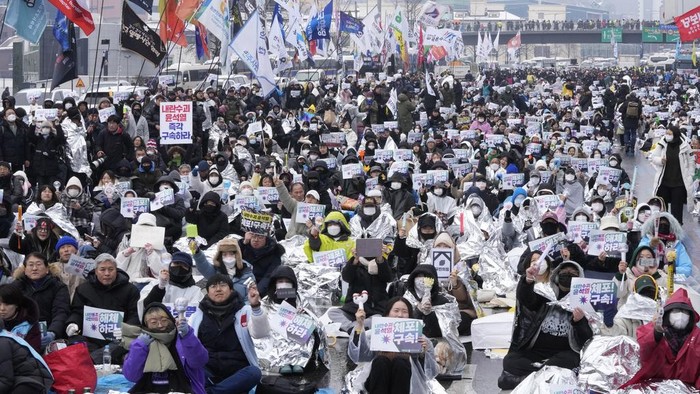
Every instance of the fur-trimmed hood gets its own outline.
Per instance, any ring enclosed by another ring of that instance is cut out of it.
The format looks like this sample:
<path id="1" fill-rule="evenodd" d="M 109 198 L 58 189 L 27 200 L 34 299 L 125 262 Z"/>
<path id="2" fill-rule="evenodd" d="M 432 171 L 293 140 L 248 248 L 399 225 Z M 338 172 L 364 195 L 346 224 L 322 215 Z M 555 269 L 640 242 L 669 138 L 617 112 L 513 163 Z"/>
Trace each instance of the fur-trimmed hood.
<path id="1" fill-rule="evenodd" d="M 49 271 L 49 275 L 54 277 L 59 278 L 62 272 L 62 268 L 58 265 L 62 263 L 50 263 L 48 266 Z M 25 276 L 25 267 L 22 263 L 13 273 L 13 279 L 18 280 Z"/>
<path id="2" fill-rule="evenodd" d="M 643 224 L 641 228 L 641 232 L 642 236 L 647 236 L 650 238 L 655 236 L 655 225 L 658 219 L 662 218 L 666 218 L 669 222 L 670 226 L 670 231 L 675 235 L 677 240 L 682 241 L 685 237 L 685 233 L 682 227 L 679 223 L 670 213 L 666 212 L 658 212 L 651 215 L 647 221 Z"/>

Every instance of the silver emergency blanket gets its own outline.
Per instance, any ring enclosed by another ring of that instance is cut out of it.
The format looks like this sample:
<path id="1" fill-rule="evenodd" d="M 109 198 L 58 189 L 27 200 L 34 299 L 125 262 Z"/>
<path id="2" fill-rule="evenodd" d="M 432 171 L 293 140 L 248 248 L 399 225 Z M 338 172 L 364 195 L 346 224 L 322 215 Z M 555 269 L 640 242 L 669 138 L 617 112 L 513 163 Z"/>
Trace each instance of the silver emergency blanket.
<path id="1" fill-rule="evenodd" d="M 639 355 L 639 345 L 633 338 L 626 336 L 616 336 L 612 337 L 596 336 L 586 344 L 582 350 L 578 380 L 581 386 L 586 388 L 586 391 L 606 392 L 619 387 L 628 381 L 641 367 Z"/>
<path id="2" fill-rule="evenodd" d="M 58 202 L 48 209 L 44 209 L 44 205 L 33 202 L 27 209 L 26 214 L 38 216 L 48 216 L 53 222 L 57 226 L 62 230 L 77 239 L 81 238 L 76 228 L 70 220 L 66 208 Z"/>
<path id="3" fill-rule="evenodd" d="M 458 327 L 461 321 L 461 317 L 456 299 L 451 295 L 445 293 L 441 294 L 451 302 L 436 306 L 433 306 L 433 310 L 436 315 L 443 337 L 439 339 L 446 341 L 453 353 L 451 362 L 448 362 L 444 367 L 445 369 L 444 374 L 457 375 L 461 376 L 467 364 L 467 356 L 465 348 L 461 343 L 459 339 Z M 403 295 L 411 304 L 415 308 L 420 303 L 409 290 Z"/>
<path id="4" fill-rule="evenodd" d="M 549 282 L 537 282 L 534 286 L 533 291 L 537 294 L 551 301 L 556 301 L 557 299 L 556 295 L 552 286 Z"/>
<path id="5" fill-rule="evenodd" d="M 313 351 L 315 345 L 318 340 L 314 334 L 304 346 L 292 340 L 274 330 L 270 330 L 270 335 L 266 337 L 257 339 L 253 339 L 260 366 L 262 370 L 270 372 L 278 372 L 280 368 L 286 365 L 292 365 L 304 368 L 313 357 L 323 355 L 320 361 L 329 369 L 329 363 L 325 330 L 314 313 L 304 312 L 306 316 L 310 317 L 315 321 L 316 331 L 319 335 L 320 341 L 316 355 Z M 265 297 L 262 302 L 262 307 L 267 313 L 268 317 L 277 314 L 279 309 L 279 305 L 271 301 L 269 297 Z M 301 300 L 297 297 L 297 305 L 302 305 Z"/>
<path id="6" fill-rule="evenodd" d="M 61 124 L 66 140 L 66 147 L 65 151 L 67 160 L 73 172 L 86 174 L 89 177 L 92 173 L 88 159 L 86 139 L 87 133 L 83 125 L 77 125 L 69 119 L 65 119 Z"/>
<path id="7" fill-rule="evenodd" d="M 358 394 L 367 393 L 364 389 L 364 384 L 370 374 L 372 362 L 365 362 L 359 364 L 356 369 L 347 373 L 345 377 L 345 385 L 342 392 L 349 394 Z M 447 392 L 436 379 L 432 379 L 425 382 L 418 382 L 412 377 L 420 375 L 414 372 L 420 366 L 416 366 L 412 359 L 411 365 L 412 369 L 412 375 L 411 390 L 409 394 L 447 394 Z"/>
<path id="8" fill-rule="evenodd" d="M 406 241 L 407 246 L 415 249 L 419 249 L 418 261 L 427 261 L 433 244 L 432 240 L 421 241 L 418 237 L 418 227 L 417 222 L 410 230 L 407 236 Z M 442 221 L 436 216 L 428 213 L 424 215 L 430 215 L 435 216 L 435 222 L 436 224 L 435 233 L 438 234 L 443 231 Z"/>
<path id="9" fill-rule="evenodd" d="M 610 394 L 698 394 L 700 391 L 693 388 L 678 380 L 663 380 L 665 381 L 635 384 L 625 389 L 610 391 Z"/>
<path id="10" fill-rule="evenodd" d="M 575 374 L 572 370 L 551 366 L 545 366 L 540 370 L 531 374 L 514 389 L 510 394 L 551 394 L 553 387 L 559 385 L 565 385 L 570 388 L 574 388 L 578 387 L 578 382 Z M 583 394 L 584 390 L 576 389 L 573 394 Z"/>
<path id="11" fill-rule="evenodd" d="M 282 264 L 291 266 L 293 267 L 301 263 L 308 263 L 308 259 L 303 248 L 308 237 L 303 235 L 297 235 L 287 239 L 278 242 L 285 248 L 285 253 L 282 257 Z"/>
<path id="12" fill-rule="evenodd" d="M 313 312 L 317 316 L 323 316 L 331 306 L 338 303 L 340 298 L 340 272 L 338 268 L 334 267 L 316 265 L 308 263 L 303 263 L 293 267 L 298 282 L 298 286 L 297 290 L 303 302 L 303 307 Z"/>
<path id="13" fill-rule="evenodd" d="M 381 212 L 379 216 L 365 229 L 362 228 L 361 223 L 361 218 L 359 214 L 357 214 L 350 220 L 349 224 L 351 232 L 351 236 L 353 239 L 362 238 L 377 238 L 375 239 L 395 238 L 397 225 L 395 220 L 390 213 Z"/>
<path id="14" fill-rule="evenodd" d="M 633 293 L 628 296 L 626 303 L 622 305 L 615 316 L 617 318 L 624 318 L 628 319 L 641 320 L 645 322 L 650 322 L 659 309 L 659 305 L 654 300 L 636 293 Z"/>

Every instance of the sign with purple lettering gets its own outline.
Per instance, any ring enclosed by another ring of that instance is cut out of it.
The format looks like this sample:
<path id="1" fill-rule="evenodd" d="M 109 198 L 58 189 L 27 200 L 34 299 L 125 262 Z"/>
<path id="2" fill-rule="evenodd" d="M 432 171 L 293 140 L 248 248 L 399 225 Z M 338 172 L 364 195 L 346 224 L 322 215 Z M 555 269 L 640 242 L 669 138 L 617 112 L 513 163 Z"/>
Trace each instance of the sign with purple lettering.
<path id="1" fill-rule="evenodd" d="M 569 300 L 572 309 L 578 307 L 590 314 L 612 307 L 616 307 L 617 301 L 617 288 L 613 281 L 579 278 L 572 278 Z"/>
<path id="2" fill-rule="evenodd" d="M 110 340 L 115 339 L 114 332 L 117 329 L 121 330 L 121 326 L 124 318 L 124 312 L 91 307 L 89 306 L 84 306 L 83 325 L 83 334 L 84 336 L 100 340 Z"/>
<path id="3" fill-rule="evenodd" d="M 372 320 L 370 347 L 371 351 L 399 352 L 408 353 L 418 353 L 422 351 L 422 346 L 418 339 L 422 336 L 423 326 L 423 321 L 416 319 L 407 319 L 382 317 L 374 316 Z"/>
<path id="4" fill-rule="evenodd" d="M 306 315 L 298 312 L 297 309 L 285 301 L 280 304 L 277 314 L 271 316 L 272 329 L 282 335 L 304 346 L 308 342 L 316 327 L 313 319 Z"/>

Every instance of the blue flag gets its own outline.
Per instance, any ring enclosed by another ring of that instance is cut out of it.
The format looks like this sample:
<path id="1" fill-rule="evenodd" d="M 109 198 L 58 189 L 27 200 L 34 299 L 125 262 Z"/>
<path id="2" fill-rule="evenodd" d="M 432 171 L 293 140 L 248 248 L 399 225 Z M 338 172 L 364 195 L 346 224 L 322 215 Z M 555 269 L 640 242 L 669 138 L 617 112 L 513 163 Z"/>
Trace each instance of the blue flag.
<path id="1" fill-rule="evenodd" d="M 11 0 L 6 11 L 5 24 L 15 30 L 18 36 L 34 44 L 38 43 L 47 24 L 46 11 L 43 0 L 35 0 L 33 6 L 29 7 L 26 1 L 18 0 Z"/>
<path id="2" fill-rule="evenodd" d="M 55 21 L 53 28 L 53 34 L 56 39 L 60 45 L 63 52 L 71 50 L 68 31 L 68 21 L 66 16 L 59 10 L 57 10 Z"/>
<path id="3" fill-rule="evenodd" d="M 364 29 L 363 23 L 359 20 L 341 11 L 340 14 L 339 32 L 345 32 L 353 34 L 362 34 Z"/>
<path id="4" fill-rule="evenodd" d="M 332 0 L 324 7 L 323 11 L 319 12 L 311 17 L 306 29 L 306 37 L 308 41 L 323 39 L 330 39 L 330 32 L 331 20 L 333 9 L 333 0 Z"/>
<path id="5" fill-rule="evenodd" d="M 284 26 L 283 19 L 283 18 L 281 14 L 280 7 L 279 3 L 275 3 L 275 5 L 273 13 L 272 21 L 275 21 L 275 18 L 277 18 L 280 27 Z M 280 28 L 283 40 L 286 42 L 285 30 L 282 28 Z"/>

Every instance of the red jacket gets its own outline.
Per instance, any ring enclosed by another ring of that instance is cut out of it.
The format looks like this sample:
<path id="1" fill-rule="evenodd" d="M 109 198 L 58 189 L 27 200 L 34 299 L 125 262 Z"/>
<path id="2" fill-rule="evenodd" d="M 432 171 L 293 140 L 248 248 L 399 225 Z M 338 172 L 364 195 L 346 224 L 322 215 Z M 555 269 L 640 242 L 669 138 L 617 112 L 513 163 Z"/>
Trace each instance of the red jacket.
<path id="1" fill-rule="evenodd" d="M 685 289 L 679 289 L 668 299 L 664 308 L 665 316 L 672 309 L 680 308 L 692 311 L 693 318 L 689 323 L 694 327 L 675 357 L 669 345 L 664 336 L 657 342 L 654 332 L 654 323 L 652 322 L 638 328 L 637 333 L 637 338 L 640 348 L 641 368 L 630 381 L 624 384 L 621 388 L 649 380 L 654 381 L 670 379 L 677 379 L 700 390 L 700 330 L 697 325 L 700 320 L 700 315 L 692 309 L 691 302 Z M 668 318 L 664 318 L 664 325 L 668 324 Z"/>

